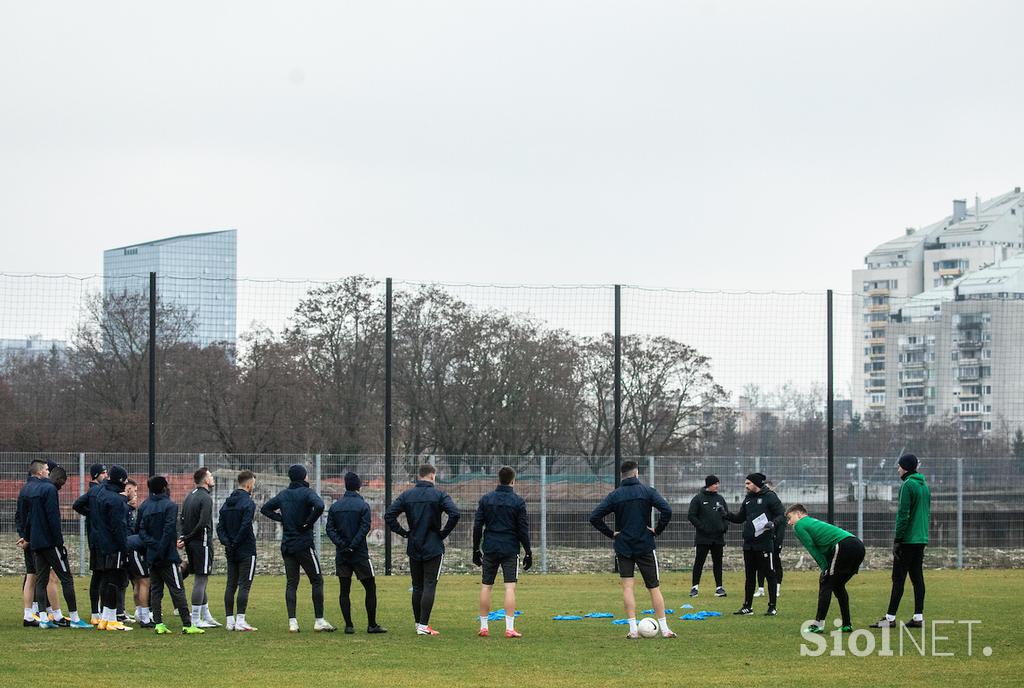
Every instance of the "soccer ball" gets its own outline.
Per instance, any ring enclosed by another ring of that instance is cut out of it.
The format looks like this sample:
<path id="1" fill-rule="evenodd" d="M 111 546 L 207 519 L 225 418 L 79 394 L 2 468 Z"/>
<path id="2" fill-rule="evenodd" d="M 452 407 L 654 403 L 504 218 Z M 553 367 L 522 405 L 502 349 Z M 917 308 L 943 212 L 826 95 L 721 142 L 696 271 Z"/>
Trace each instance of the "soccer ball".
<path id="1" fill-rule="evenodd" d="M 642 638 L 652 638 L 656 637 L 659 631 L 659 625 L 652 617 L 647 617 L 640 620 L 637 625 L 638 633 Z"/>

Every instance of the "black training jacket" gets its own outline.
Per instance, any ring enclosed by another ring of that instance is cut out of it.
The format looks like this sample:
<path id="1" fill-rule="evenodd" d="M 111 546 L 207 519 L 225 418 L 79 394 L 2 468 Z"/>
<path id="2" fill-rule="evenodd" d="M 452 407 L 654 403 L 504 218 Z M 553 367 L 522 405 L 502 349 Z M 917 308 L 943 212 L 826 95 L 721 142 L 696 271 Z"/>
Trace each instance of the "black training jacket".
<path id="1" fill-rule="evenodd" d="M 232 492 L 220 509 L 218 523 L 216 529 L 219 540 L 224 547 L 228 558 L 232 560 L 238 560 L 247 559 L 256 554 L 256 543 L 253 528 L 253 523 L 255 512 L 255 503 L 248 492 L 244 489 L 238 488 Z"/>
<path id="2" fill-rule="evenodd" d="M 209 490 L 204 487 L 196 487 L 186 497 L 180 510 L 181 537 L 186 544 L 196 543 L 200 545 L 204 544 L 212 550 L 213 542 L 213 500 Z"/>
<path id="3" fill-rule="evenodd" d="M 368 557 L 368 550 L 366 539 L 371 527 L 371 512 L 370 508 L 358 491 L 346 491 L 342 498 L 335 501 L 328 511 L 326 522 L 326 532 L 329 538 L 336 547 L 336 564 L 364 559 Z"/>
<path id="4" fill-rule="evenodd" d="M 513 487 L 509 485 L 499 485 L 495 490 L 484 495 L 479 501 L 474 520 L 473 533 L 473 549 L 494 556 L 518 556 L 521 544 L 525 554 L 531 554 L 529 534 L 529 523 L 525 500 L 514 492 Z"/>
<path id="5" fill-rule="evenodd" d="M 424 561 L 441 556 L 445 550 L 443 541 L 454 529 L 460 517 L 460 513 L 452 498 L 429 481 L 419 480 L 415 485 L 404 492 L 389 506 L 385 514 L 385 521 L 391 530 L 401 536 L 407 538 L 407 553 L 410 559 Z M 403 512 L 406 516 L 409 528 L 404 530 L 396 518 Z M 448 517 L 443 530 L 441 526 L 441 515 L 443 511 Z"/>
<path id="6" fill-rule="evenodd" d="M 77 498 L 73 504 L 73 509 L 78 513 L 86 518 L 87 539 L 91 549 L 96 549 L 95 534 L 95 530 L 96 526 L 91 516 L 91 507 L 93 498 L 101 488 L 103 483 L 91 481 L 88 490 Z"/>
<path id="7" fill-rule="evenodd" d="M 324 510 L 324 502 L 305 481 L 291 482 L 288 487 L 266 502 L 260 510 L 263 515 L 282 524 L 283 532 L 281 543 L 281 552 L 289 554 L 293 554 L 314 548 L 313 531 L 319 518 Z"/>
<path id="8" fill-rule="evenodd" d="M 694 545 L 724 545 L 728 524 L 726 517 L 728 510 L 726 500 L 719 494 L 704 488 L 691 500 L 688 512 L 688 520 L 695 527 Z"/>
<path id="9" fill-rule="evenodd" d="M 590 523 L 600 532 L 606 536 L 614 539 L 614 551 L 619 555 L 632 558 L 653 552 L 655 548 L 655 536 L 662 533 L 671 519 L 672 510 L 668 503 L 654 488 L 641 484 L 637 478 L 628 478 L 621 481 L 620 486 L 607 495 L 590 515 Z M 616 517 L 616 526 L 619 532 L 618 536 L 614 536 L 614 531 L 604 522 L 604 518 L 613 511 Z M 649 528 L 651 508 L 659 510 L 659 517 L 653 534 Z"/>
<path id="10" fill-rule="evenodd" d="M 29 494 L 29 527 L 30 537 L 29 541 L 31 550 L 35 551 L 47 549 L 54 547 L 63 547 L 64 542 L 62 536 L 58 492 L 56 486 L 49 480 L 44 478 L 34 480 Z"/>
<path id="11" fill-rule="evenodd" d="M 97 551 L 104 555 L 122 554 L 127 557 L 129 550 L 127 542 L 128 534 L 128 509 L 127 498 L 119 491 L 118 487 L 108 481 L 102 485 L 90 501 L 90 516 L 96 523 L 96 540 L 95 544 Z"/>
<path id="12" fill-rule="evenodd" d="M 31 503 L 30 498 L 35 486 L 42 478 L 30 475 L 21 489 L 18 496 L 15 515 L 16 530 L 20 538 L 29 541 L 31 536 Z"/>
<path id="13" fill-rule="evenodd" d="M 785 522 L 784 508 L 777 495 L 771 490 L 765 489 L 758 493 L 747 493 L 738 511 L 727 515 L 731 522 L 743 524 L 743 549 L 750 550 L 771 552 L 776 548 L 774 532 L 766 530 L 760 536 L 754 537 L 755 529 L 752 521 L 764 513 L 775 525 L 775 530 L 781 530 Z"/>
<path id="14" fill-rule="evenodd" d="M 169 564 L 178 565 L 181 560 L 176 547 L 178 515 L 178 505 L 172 501 L 167 493 L 162 493 L 151 496 L 138 507 L 138 533 L 145 548 L 145 559 L 150 565 L 161 566 Z"/>

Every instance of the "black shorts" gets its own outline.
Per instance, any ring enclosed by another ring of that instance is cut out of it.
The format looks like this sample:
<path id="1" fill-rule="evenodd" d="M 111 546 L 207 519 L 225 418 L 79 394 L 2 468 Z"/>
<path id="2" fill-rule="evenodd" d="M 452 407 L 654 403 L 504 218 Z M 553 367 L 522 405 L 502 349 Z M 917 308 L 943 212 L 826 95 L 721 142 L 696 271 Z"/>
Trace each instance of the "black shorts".
<path id="1" fill-rule="evenodd" d="M 652 550 L 652 552 L 634 557 L 628 557 L 621 555 L 616 555 L 618 570 L 621 578 L 634 578 L 634 568 L 639 569 L 645 585 L 649 589 L 657 588 L 660 584 L 659 576 L 660 574 L 656 551 Z"/>
<path id="2" fill-rule="evenodd" d="M 128 571 L 129 575 L 132 579 L 141 578 L 148 578 L 150 574 L 148 566 L 142 554 L 137 551 L 130 551 L 128 558 Z"/>
<path id="3" fill-rule="evenodd" d="M 30 548 L 26 548 L 23 552 L 24 556 L 25 575 L 35 575 L 37 571 L 35 566 L 34 555 Z"/>
<path id="4" fill-rule="evenodd" d="M 499 567 L 501 567 L 504 583 L 516 583 L 518 578 L 519 566 L 519 555 L 494 555 L 484 554 L 482 560 L 482 584 L 487 585 L 494 585 Z"/>
<path id="5" fill-rule="evenodd" d="M 371 560 L 368 556 L 364 558 L 360 557 L 344 560 L 336 560 L 336 572 L 338 577 L 343 578 L 349 578 L 355 575 L 358 580 L 363 581 L 374 577 L 374 572 Z"/>
<path id="6" fill-rule="evenodd" d="M 99 571 L 120 571 L 125 569 L 128 564 L 128 559 L 123 553 L 108 554 L 104 554 L 100 552 L 96 552 L 98 568 L 93 569 Z"/>
<path id="7" fill-rule="evenodd" d="M 193 575 L 212 575 L 213 563 L 212 549 L 207 541 L 194 541 L 187 544 L 185 548 L 187 556 L 189 573 Z"/>

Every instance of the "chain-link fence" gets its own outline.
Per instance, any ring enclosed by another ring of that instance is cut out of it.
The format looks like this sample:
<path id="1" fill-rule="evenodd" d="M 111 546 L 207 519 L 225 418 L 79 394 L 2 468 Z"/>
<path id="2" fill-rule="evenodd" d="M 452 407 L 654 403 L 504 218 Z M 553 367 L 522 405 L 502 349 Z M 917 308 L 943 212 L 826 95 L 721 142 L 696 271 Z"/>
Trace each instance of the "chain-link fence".
<path id="1" fill-rule="evenodd" d="M 450 461 L 445 457 L 425 457 L 438 467 L 438 485 L 452 496 L 462 513 L 462 520 L 449 539 L 446 566 L 468 571 L 473 513 L 480 496 L 495 488 L 497 470 L 508 463 L 517 469 L 516 491 L 526 499 L 538 572 L 601 571 L 611 567 L 610 544 L 588 524 L 589 513 L 614 486 L 611 459 L 595 462 L 582 457 L 509 457 L 479 456 Z M 1024 496 L 1008 487 L 1020 474 L 1006 470 L 1012 463 L 1004 459 L 924 459 L 921 468 L 932 490 L 929 564 L 936 566 L 1017 566 L 1024 544 Z M 712 473 L 721 479 L 720 492 L 734 511 L 742 498 L 744 475 L 755 470 L 766 473 L 784 504 L 803 503 L 813 515 L 823 516 L 828 500 L 822 463 L 790 457 L 762 457 L 750 463 L 724 457 L 648 457 L 633 457 L 640 465 L 640 479 L 655 486 L 673 507 L 673 521 L 659 539 L 659 556 L 671 567 L 686 568 L 690 561 L 694 530 L 687 520 L 689 502 L 703 486 L 705 476 Z M 158 471 L 169 478 L 172 498 L 180 503 L 193 486 L 192 475 L 197 466 L 210 467 L 215 477 L 215 512 L 234 488 L 238 471 L 245 469 L 257 472 L 256 501 L 259 505 L 288 485 L 287 468 L 296 462 L 307 466 L 310 485 L 320 493 L 328 507 L 344 493 L 344 472 L 357 471 L 363 482 L 362 494 L 371 507 L 372 523 L 368 540 L 375 563 L 383 570 L 386 528 L 382 517 L 386 508 L 383 455 L 264 455 L 176 454 L 158 456 Z M 60 496 L 70 557 L 75 568 L 84 549 L 84 520 L 71 510 L 71 503 L 88 485 L 88 468 L 91 463 L 121 464 L 138 483 L 145 485 L 147 454 L 86 454 L 4 453 L 0 455 L 0 533 L 4 534 L 3 572 L 19 572 L 20 560 L 13 544 L 15 500 L 32 458 L 50 458 L 69 468 L 69 479 Z M 835 523 L 861 537 L 874 554 L 875 565 L 888 565 L 899 486 L 894 460 L 840 459 Z M 279 571 L 277 549 L 280 536 L 279 524 L 257 515 L 255 526 L 263 570 Z M 397 461 L 393 489 L 395 496 L 411 485 L 419 461 L 407 456 Z M 803 550 L 789 533 L 784 546 L 789 564 L 798 564 Z M 404 541 L 394 536 L 394 571 L 405 571 Z M 741 528 L 733 525 L 727 535 L 727 549 L 738 559 Z M 317 532 L 317 546 L 334 553 L 321 525 Z"/>

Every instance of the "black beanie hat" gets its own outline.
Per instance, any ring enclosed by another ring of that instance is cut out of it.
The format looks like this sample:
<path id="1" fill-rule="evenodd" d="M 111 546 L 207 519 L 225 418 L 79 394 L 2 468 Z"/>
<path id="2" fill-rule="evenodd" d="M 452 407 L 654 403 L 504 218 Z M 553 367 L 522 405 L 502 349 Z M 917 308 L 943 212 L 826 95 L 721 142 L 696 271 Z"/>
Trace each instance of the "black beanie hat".
<path id="1" fill-rule="evenodd" d="M 292 464 L 288 470 L 288 478 L 293 482 L 300 482 L 305 480 L 307 476 L 307 470 L 302 464 Z"/>
<path id="2" fill-rule="evenodd" d="M 711 486 L 720 482 L 719 478 L 713 474 L 706 476 L 705 481 L 705 487 L 707 488 Z"/>
<path id="3" fill-rule="evenodd" d="M 157 494 L 165 492 L 168 486 L 168 482 L 166 478 L 162 476 L 152 476 L 146 483 L 151 494 Z"/>
<path id="4" fill-rule="evenodd" d="M 913 453 L 905 453 L 899 458 L 898 463 L 900 467 L 909 472 L 913 472 L 917 469 L 919 462 L 918 458 Z"/>
<path id="5" fill-rule="evenodd" d="M 109 482 L 113 483 L 114 485 L 124 487 L 128 478 L 127 471 L 122 467 L 115 464 L 109 469 L 108 474 Z"/>
<path id="6" fill-rule="evenodd" d="M 359 477 L 356 473 L 349 471 L 344 475 L 344 481 L 346 490 L 351 491 L 358 491 L 361 487 L 361 481 Z"/>
<path id="7" fill-rule="evenodd" d="M 758 472 L 754 472 L 746 475 L 746 480 L 748 480 L 760 489 L 763 489 L 765 485 L 766 477 L 764 474 Z"/>
<path id="8" fill-rule="evenodd" d="M 95 463 L 91 465 L 89 470 L 91 478 L 95 480 L 103 473 L 107 471 L 107 467 L 103 464 L 99 463 Z"/>

